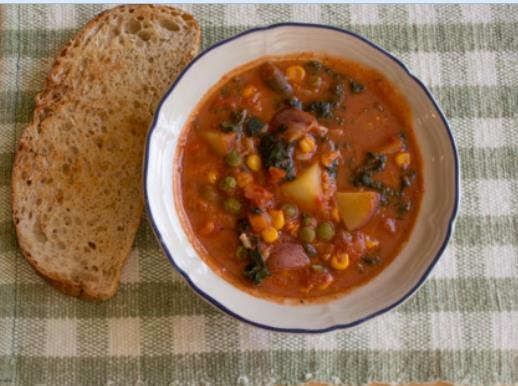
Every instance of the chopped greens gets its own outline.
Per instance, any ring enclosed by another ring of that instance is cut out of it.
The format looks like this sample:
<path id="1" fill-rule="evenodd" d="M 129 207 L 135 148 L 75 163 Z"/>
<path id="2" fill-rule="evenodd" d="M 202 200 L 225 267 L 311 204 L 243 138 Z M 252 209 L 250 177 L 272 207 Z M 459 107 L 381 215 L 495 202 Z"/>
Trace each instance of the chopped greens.
<path id="1" fill-rule="evenodd" d="M 314 60 L 312 60 L 305 63 L 304 66 L 308 72 L 308 73 L 313 74 L 317 74 L 322 70 L 323 66 L 321 62 Z"/>
<path id="2" fill-rule="evenodd" d="M 255 249 L 246 251 L 250 260 L 249 264 L 245 268 L 244 273 L 246 277 L 250 280 L 256 285 L 260 284 L 264 279 L 271 275 L 262 255 L 257 246 Z"/>
<path id="3" fill-rule="evenodd" d="M 258 149 L 262 159 L 263 164 L 267 170 L 271 167 L 283 169 L 286 173 L 285 179 L 288 181 L 292 180 L 296 177 L 295 165 L 293 160 L 294 144 L 290 144 L 280 138 L 278 138 L 271 134 L 266 134 L 261 137 Z"/>
<path id="4" fill-rule="evenodd" d="M 362 92 L 364 89 L 365 88 L 364 85 L 352 79 L 350 79 L 349 83 L 351 92 L 354 94 L 358 94 Z"/>
<path id="5" fill-rule="evenodd" d="M 399 219 L 400 219 L 410 211 L 412 205 L 411 201 L 400 201 L 400 202 L 397 207 L 397 215 Z"/>
<path id="6" fill-rule="evenodd" d="M 224 132 L 228 133 L 231 132 L 235 132 L 240 133 L 243 129 L 243 125 L 246 119 L 247 115 L 247 110 L 240 110 L 242 111 L 232 112 L 230 121 L 220 123 L 220 129 Z"/>
<path id="7" fill-rule="evenodd" d="M 250 207 L 250 212 L 256 215 L 260 215 L 263 212 L 261 208 L 257 207 L 252 207 L 251 209 Z"/>
<path id="8" fill-rule="evenodd" d="M 293 107 L 298 109 L 301 110 L 303 106 L 301 101 L 296 97 L 293 97 L 285 100 L 285 104 L 290 107 Z"/>
<path id="9" fill-rule="evenodd" d="M 313 257 L 317 255 L 317 251 L 315 247 L 312 244 L 308 243 L 304 243 L 303 246 L 304 250 L 309 257 Z"/>
<path id="10" fill-rule="evenodd" d="M 236 225 L 236 230 L 239 235 L 245 233 L 245 234 L 251 231 L 251 228 L 248 219 L 245 217 L 238 219 Z"/>
<path id="11" fill-rule="evenodd" d="M 362 257 L 362 261 L 367 265 L 371 266 L 379 264 L 381 261 L 380 257 L 377 255 L 373 255 L 375 256 L 364 256 Z"/>
<path id="12" fill-rule="evenodd" d="M 356 171 L 353 178 L 353 184 L 356 186 L 363 186 L 374 190 L 380 193 L 380 199 L 382 206 L 387 206 L 396 193 L 393 189 L 380 182 L 373 179 L 373 174 L 382 171 L 385 167 L 387 157 L 385 154 L 381 154 L 369 152 L 367 154 L 367 158 L 363 166 L 359 167 Z"/>
<path id="13" fill-rule="evenodd" d="M 265 125 L 265 123 L 257 117 L 253 116 L 246 121 L 245 130 L 245 131 L 248 136 L 254 136 L 258 135 L 261 130 Z"/>
<path id="14" fill-rule="evenodd" d="M 402 130 L 399 134 L 399 136 L 403 145 L 403 149 L 405 152 L 408 148 L 408 139 L 406 133 L 403 131 Z"/>
<path id="15" fill-rule="evenodd" d="M 363 166 L 362 166 L 356 171 L 357 177 L 361 177 L 364 175 L 368 175 L 369 177 L 374 173 L 382 171 L 385 167 L 387 156 L 384 154 L 369 152 L 368 151 L 366 160 Z M 362 180 L 362 178 L 359 179 Z"/>
<path id="16" fill-rule="evenodd" d="M 332 111 L 333 105 L 331 102 L 323 101 L 314 101 L 309 103 L 305 106 L 304 110 L 313 114 L 318 118 L 328 118 L 332 117 Z"/>

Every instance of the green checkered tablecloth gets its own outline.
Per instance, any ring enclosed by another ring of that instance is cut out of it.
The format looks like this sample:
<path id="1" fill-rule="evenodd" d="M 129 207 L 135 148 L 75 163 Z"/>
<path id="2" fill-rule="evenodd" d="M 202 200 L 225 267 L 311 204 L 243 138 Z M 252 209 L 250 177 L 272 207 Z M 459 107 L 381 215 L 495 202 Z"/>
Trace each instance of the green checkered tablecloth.
<path id="1" fill-rule="evenodd" d="M 203 48 L 253 26 L 285 21 L 317 22 L 343 27 L 360 33 L 397 55 L 431 88 L 449 119 L 459 147 L 462 167 L 462 205 L 453 239 L 431 278 L 413 298 L 398 309 L 353 330 L 310 336 L 272 333 L 246 326 L 212 308 L 191 291 L 163 256 L 146 220 L 142 223 L 117 296 L 109 302 L 94 304 L 61 295 L 43 282 L 20 255 L 11 219 L 9 191 L 11 167 L 17 139 L 31 117 L 34 95 L 40 89 L 54 55 L 88 19 L 107 6 L 64 5 L 52 6 L 0 6 L 0 384 L 95 385 L 253 385 L 294 384 L 318 380 L 335 384 L 359 385 L 372 381 L 397 382 L 445 380 L 468 385 L 518 384 L 518 6 L 486 5 L 393 5 L 304 5 L 182 5 L 195 14 L 203 29 Z"/>

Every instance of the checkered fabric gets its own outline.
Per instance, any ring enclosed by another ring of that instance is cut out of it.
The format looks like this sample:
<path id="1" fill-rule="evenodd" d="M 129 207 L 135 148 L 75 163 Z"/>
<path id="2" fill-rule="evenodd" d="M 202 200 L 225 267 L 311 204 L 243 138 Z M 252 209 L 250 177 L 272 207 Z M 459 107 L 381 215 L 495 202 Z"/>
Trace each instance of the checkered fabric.
<path id="1" fill-rule="evenodd" d="M 302 21 L 336 25 L 360 33 L 397 55 L 429 86 L 448 116 L 459 148 L 462 170 L 462 204 L 454 237 L 431 278 L 412 299 L 398 309 L 354 329 L 314 336 L 276 334 L 244 325 L 206 304 L 175 273 L 162 253 L 146 219 L 140 227 L 134 249 L 125 268 L 119 293 L 114 299 L 98 305 L 61 295 L 42 281 L 20 255 L 11 218 L 10 199 L 10 174 L 17 138 L 31 118 L 35 93 L 40 89 L 54 56 L 84 23 L 108 5 L 0 6 L 0 384 L 95 385 L 250 385 L 295 384 L 318 380 L 334 384 L 360 385 L 372 381 L 397 382 L 445 380 L 464 385 L 518 384 L 518 6 L 507 5 L 307 5 L 182 5 L 194 14 L 203 28 L 203 48 L 251 27 L 285 21 Z"/>

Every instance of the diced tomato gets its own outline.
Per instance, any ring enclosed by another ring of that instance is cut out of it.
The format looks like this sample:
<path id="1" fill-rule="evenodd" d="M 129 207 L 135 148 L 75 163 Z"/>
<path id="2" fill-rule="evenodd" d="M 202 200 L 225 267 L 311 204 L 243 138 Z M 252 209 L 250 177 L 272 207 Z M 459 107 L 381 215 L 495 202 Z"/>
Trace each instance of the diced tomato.
<path id="1" fill-rule="evenodd" d="M 244 196 L 254 204 L 258 207 L 262 208 L 271 206 L 271 201 L 273 197 L 273 194 L 261 186 L 254 183 L 252 183 L 244 187 Z"/>
<path id="2" fill-rule="evenodd" d="M 306 289 L 309 291 L 313 289 L 318 289 L 322 290 L 327 288 L 334 280 L 333 274 L 327 271 L 323 271 L 319 272 L 314 270 L 309 276 Z"/>
<path id="3" fill-rule="evenodd" d="M 268 171 L 269 173 L 270 178 L 270 182 L 275 185 L 276 184 L 280 183 L 285 177 L 286 176 L 286 172 L 282 169 L 275 167 L 270 167 Z"/>
<path id="4" fill-rule="evenodd" d="M 366 250 L 365 237 L 362 232 L 355 232 L 353 235 L 353 239 L 351 243 L 347 246 L 346 250 L 350 258 L 352 263 L 357 261 L 364 255 Z"/>

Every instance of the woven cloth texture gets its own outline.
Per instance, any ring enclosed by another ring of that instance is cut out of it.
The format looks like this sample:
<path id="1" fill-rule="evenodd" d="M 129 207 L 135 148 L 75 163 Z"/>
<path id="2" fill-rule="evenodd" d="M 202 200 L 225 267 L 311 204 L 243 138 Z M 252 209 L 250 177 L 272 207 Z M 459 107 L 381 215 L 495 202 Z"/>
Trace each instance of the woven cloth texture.
<path id="1" fill-rule="evenodd" d="M 311 336 L 270 333 L 240 323 L 203 302 L 171 268 L 144 218 L 125 270 L 118 295 L 106 303 L 94 304 L 61 295 L 38 277 L 19 253 L 11 217 L 10 198 L 10 175 L 17 139 L 31 118 L 34 96 L 40 89 L 55 55 L 86 21 L 110 5 L 1 5 L 0 11 L 0 384 L 93 385 L 288 385 L 317 380 L 334 384 L 361 385 L 370 381 L 399 382 L 444 380 L 467 385 L 518 384 L 518 6 L 506 5 L 180 5 L 193 13 L 203 27 L 203 48 L 251 27 L 286 21 L 299 21 L 329 24 L 360 33 L 398 56 L 432 91 L 448 117 L 459 148 L 462 171 L 462 203 L 453 239 L 428 282 L 404 305 L 353 330 Z"/>

